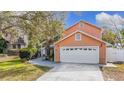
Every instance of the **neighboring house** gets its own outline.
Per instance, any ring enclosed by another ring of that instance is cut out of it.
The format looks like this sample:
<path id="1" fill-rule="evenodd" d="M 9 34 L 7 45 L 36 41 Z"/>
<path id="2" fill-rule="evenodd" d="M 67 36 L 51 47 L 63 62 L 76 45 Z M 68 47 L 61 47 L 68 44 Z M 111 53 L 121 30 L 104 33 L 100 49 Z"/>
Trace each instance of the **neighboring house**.
<path id="1" fill-rule="evenodd" d="M 27 44 L 24 38 L 25 37 L 20 37 L 14 42 L 10 42 L 9 49 L 19 49 L 27 47 Z"/>
<path id="2" fill-rule="evenodd" d="M 18 55 L 19 53 L 19 49 L 24 48 L 26 48 L 28 45 L 28 40 L 27 35 L 21 35 L 17 37 L 15 38 L 17 39 L 12 39 L 10 34 L 7 34 L 2 36 L 7 42 L 8 40 L 7 44 L 7 48 L 6 49 L 7 55 Z"/>
<path id="3" fill-rule="evenodd" d="M 3 34 L 2 37 L 9 42 L 8 47 L 8 49 L 17 49 L 24 48 L 28 46 L 28 35 L 21 30 L 19 29 L 16 30 L 17 34 L 15 38 L 10 32 L 6 33 Z"/>
<path id="4" fill-rule="evenodd" d="M 79 22 L 65 30 L 63 33 L 63 37 L 58 41 L 54 44 L 54 59 L 56 63 L 62 62 L 67 63 L 65 62 L 72 63 L 82 63 L 99 64 L 106 64 L 106 49 L 107 43 L 102 40 L 102 29 L 94 25 L 84 21 L 81 21 Z"/>
<path id="5" fill-rule="evenodd" d="M 8 49 L 17 49 L 24 48 L 28 46 L 28 39 L 27 35 L 22 34 L 24 35 L 20 35 L 15 39 L 14 40 L 12 39 L 10 34 L 8 34 L 5 36 L 3 37 L 8 41 L 9 41 Z"/>

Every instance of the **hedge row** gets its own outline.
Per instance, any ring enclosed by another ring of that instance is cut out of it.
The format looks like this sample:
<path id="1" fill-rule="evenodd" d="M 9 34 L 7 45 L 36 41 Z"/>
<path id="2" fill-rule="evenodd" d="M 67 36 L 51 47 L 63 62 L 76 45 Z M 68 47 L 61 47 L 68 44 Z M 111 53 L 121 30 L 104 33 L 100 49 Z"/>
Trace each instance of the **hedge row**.
<path id="1" fill-rule="evenodd" d="M 22 60 L 23 59 L 29 60 L 36 54 L 37 50 L 36 48 L 23 48 L 19 50 L 19 56 Z"/>

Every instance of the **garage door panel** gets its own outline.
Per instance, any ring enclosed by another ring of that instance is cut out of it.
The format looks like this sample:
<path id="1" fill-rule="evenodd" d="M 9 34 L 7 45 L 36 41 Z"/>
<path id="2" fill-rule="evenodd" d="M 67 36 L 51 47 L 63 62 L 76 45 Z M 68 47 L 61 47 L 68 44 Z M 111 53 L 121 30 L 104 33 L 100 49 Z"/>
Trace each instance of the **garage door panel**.
<path id="1" fill-rule="evenodd" d="M 80 63 L 98 63 L 99 61 L 99 47 L 97 46 L 82 46 L 80 47 L 61 47 L 60 50 L 60 60 L 61 62 L 65 62 Z"/>

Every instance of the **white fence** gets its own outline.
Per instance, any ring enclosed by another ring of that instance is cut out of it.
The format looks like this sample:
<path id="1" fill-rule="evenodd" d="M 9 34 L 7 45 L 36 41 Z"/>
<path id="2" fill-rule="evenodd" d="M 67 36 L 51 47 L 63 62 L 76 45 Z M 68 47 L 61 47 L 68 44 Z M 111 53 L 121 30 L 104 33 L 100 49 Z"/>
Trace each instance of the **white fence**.
<path id="1" fill-rule="evenodd" d="M 107 49 L 106 53 L 107 51 L 106 55 L 107 61 L 110 62 L 123 61 L 124 61 L 124 49 L 111 48 L 107 48 Z"/>

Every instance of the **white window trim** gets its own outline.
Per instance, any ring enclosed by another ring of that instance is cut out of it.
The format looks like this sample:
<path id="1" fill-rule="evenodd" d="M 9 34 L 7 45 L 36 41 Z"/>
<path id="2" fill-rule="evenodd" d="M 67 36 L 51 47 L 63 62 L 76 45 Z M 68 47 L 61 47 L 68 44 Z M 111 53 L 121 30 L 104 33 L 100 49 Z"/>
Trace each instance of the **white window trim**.
<path id="1" fill-rule="evenodd" d="M 75 34 L 75 40 L 77 41 L 81 41 L 81 34 L 77 33 L 79 34 Z M 80 35 L 80 39 L 77 39 L 77 35 Z"/>

